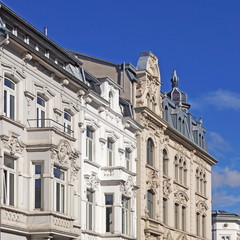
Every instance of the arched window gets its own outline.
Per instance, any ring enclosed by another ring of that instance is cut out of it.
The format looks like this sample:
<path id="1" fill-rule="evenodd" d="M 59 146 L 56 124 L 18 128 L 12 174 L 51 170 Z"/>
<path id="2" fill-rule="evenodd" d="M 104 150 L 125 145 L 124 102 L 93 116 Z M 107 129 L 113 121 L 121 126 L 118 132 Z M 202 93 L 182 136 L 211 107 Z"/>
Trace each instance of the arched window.
<path id="1" fill-rule="evenodd" d="M 152 99 L 152 111 L 155 111 L 155 107 L 156 103 L 154 96 Z"/>
<path id="2" fill-rule="evenodd" d="M 182 183 L 183 183 L 183 168 L 182 159 L 180 159 L 179 162 L 179 182 Z"/>
<path id="3" fill-rule="evenodd" d="M 147 164 L 152 165 L 153 167 L 154 155 L 154 144 L 152 139 L 150 137 L 147 141 Z"/>
<path id="4" fill-rule="evenodd" d="M 202 140 L 201 142 L 202 138 L 201 140 L 201 134 L 199 134 L 199 139 L 198 143 L 201 148 L 202 146 Z"/>
<path id="5" fill-rule="evenodd" d="M 175 162 L 174 160 L 175 168 L 175 180 L 178 181 L 178 179 L 179 173 L 178 175 L 179 169 L 179 165 L 177 156 L 175 156 Z"/>
<path id="6" fill-rule="evenodd" d="M 182 134 L 185 135 L 185 123 L 183 119 L 182 124 Z"/>
<path id="7" fill-rule="evenodd" d="M 16 118 L 15 117 L 15 83 L 9 79 L 5 77 L 4 80 L 4 112 L 6 115 L 8 117 L 12 119 Z"/>
<path id="8" fill-rule="evenodd" d="M 167 152 L 164 148 L 163 153 L 163 174 L 167 176 L 168 174 L 168 159 Z"/>
<path id="9" fill-rule="evenodd" d="M 114 141 L 113 143 L 112 139 L 108 138 L 107 141 L 107 162 L 108 160 L 107 165 L 109 166 L 113 166 L 113 157 L 114 153 L 113 149 Z"/>
<path id="10" fill-rule="evenodd" d="M 183 165 L 183 183 L 186 187 L 187 183 L 187 170 L 186 163 L 184 160 Z"/>
<path id="11" fill-rule="evenodd" d="M 149 93 L 146 95 L 147 101 L 147 107 L 150 108 L 151 108 L 150 94 Z"/>

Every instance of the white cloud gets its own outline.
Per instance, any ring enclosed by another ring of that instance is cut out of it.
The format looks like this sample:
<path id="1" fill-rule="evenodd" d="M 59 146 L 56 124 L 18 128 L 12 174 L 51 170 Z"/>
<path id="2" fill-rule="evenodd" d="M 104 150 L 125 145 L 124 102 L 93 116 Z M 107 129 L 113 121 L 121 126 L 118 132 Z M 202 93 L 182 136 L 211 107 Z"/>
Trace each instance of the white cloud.
<path id="1" fill-rule="evenodd" d="M 203 95 L 200 99 L 195 99 L 190 101 L 190 103 L 193 109 L 198 109 L 198 110 L 209 105 L 209 104 L 220 110 L 224 110 L 228 109 L 233 110 L 240 110 L 240 94 L 229 90 L 218 89 L 218 90 L 211 92 L 207 93 L 204 97 Z"/>
<path id="2" fill-rule="evenodd" d="M 231 146 L 228 143 L 219 133 L 215 132 L 208 132 L 209 139 L 208 142 L 208 146 L 209 150 L 219 157 L 223 157 L 223 152 L 228 152 L 232 150 Z"/>
<path id="3" fill-rule="evenodd" d="M 217 108 L 222 110 L 223 109 L 227 109 L 240 110 L 240 94 L 227 90 L 226 90 L 219 89 L 214 92 L 209 93 L 205 98 L 205 99 L 209 104 L 213 105 Z"/>
<path id="4" fill-rule="evenodd" d="M 216 167 L 213 169 L 212 176 L 212 185 L 213 189 L 214 189 L 226 186 L 233 187 L 240 187 L 240 172 L 236 170 L 232 170 L 227 167 L 223 168 Z"/>
<path id="5" fill-rule="evenodd" d="M 213 194 L 212 200 L 213 198 L 213 204 L 214 208 L 223 208 L 237 205 L 237 207 L 240 203 L 240 196 L 237 196 L 231 195 L 224 191 Z"/>

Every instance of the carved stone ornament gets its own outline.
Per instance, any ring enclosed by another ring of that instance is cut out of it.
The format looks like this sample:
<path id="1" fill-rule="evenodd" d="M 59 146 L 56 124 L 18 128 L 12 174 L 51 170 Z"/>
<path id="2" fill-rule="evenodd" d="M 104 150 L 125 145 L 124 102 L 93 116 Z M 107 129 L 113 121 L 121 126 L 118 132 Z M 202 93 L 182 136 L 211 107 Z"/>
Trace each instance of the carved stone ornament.
<path id="1" fill-rule="evenodd" d="M 203 201 L 198 201 L 196 204 L 196 208 L 197 212 L 201 213 L 202 214 L 206 213 L 207 209 L 208 211 L 208 208 L 207 204 Z"/>
<path id="2" fill-rule="evenodd" d="M 73 177 L 76 176 L 77 173 L 80 168 L 76 163 L 76 161 L 80 153 L 72 151 L 72 149 L 68 141 L 64 140 L 61 140 L 60 145 L 59 143 L 58 148 L 52 148 L 51 151 L 52 151 L 51 158 L 54 162 L 56 162 L 61 165 L 67 167 L 71 167 L 71 173 Z"/>
<path id="3" fill-rule="evenodd" d="M 23 143 L 21 143 L 18 137 L 12 135 L 8 138 L 9 137 L 4 137 L 3 140 L 4 147 L 9 150 L 10 150 L 10 154 L 13 155 L 16 153 L 17 153 L 21 154 L 23 150 L 24 146 Z"/>
<path id="4" fill-rule="evenodd" d="M 149 171 L 148 176 L 148 178 L 146 182 L 147 184 L 148 189 L 152 189 L 155 193 L 156 191 L 159 186 L 159 179 L 157 171 Z"/>
<path id="5" fill-rule="evenodd" d="M 137 188 L 135 184 L 134 183 L 133 179 L 130 175 L 127 180 L 128 181 L 123 182 L 125 183 L 120 183 L 120 190 L 122 194 L 130 198 L 131 197 L 133 196 L 134 197 L 136 196 L 136 192 Z"/>
<path id="6" fill-rule="evenodd" d="M 163 236 L 163 238 L 161 239 L 166 240 L 173 240 L 173 238 L 169 229 L 165 229 Z"/>
<path id="7" fill-rule="evenodd" d="M 176 201 L 181 204 L 186 205 L 186 204 L 189 199 L 186 193 L 180 190 L 174 194 L 175 196 Z"/>
<path id="8" fill-rule="evenodd" d="M 165 179 L 163 182 L 163 192 L 164 196 L 168 197 L 169 195 L 172 191 L 171 184 L 169 179 Z"/>
<path id="9" fill-rule="evenodd" d="M 180 233 L 176 239 L 177 240 L 188 240 L 187 236 L 185 235 L 187 234 Z"/>
<path id="10" fill-rule="evenodd" d="M 147 231 L 145 234 L 146 238 L 146 240 L 159 240 L 162 238 L 159 236 L 154 235 Z"/>
<path id="11" fill-rule="evenodd" d="M 100 181 L 96 174 L 93 173 L 90 175 L 87 174 L 85 175 L 84 176 L 86 183 L 87 188 L 88 188 L 94 191 L 97 190 L 100 183 Z"/>

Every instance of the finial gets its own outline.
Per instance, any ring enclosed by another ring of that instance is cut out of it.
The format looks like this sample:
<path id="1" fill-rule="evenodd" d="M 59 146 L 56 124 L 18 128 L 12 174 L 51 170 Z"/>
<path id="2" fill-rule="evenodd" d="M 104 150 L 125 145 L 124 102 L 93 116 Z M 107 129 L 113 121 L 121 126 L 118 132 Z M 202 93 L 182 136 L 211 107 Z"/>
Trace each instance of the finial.
<path id="1" fill-rule="evenodd" d="M 175 69 L 174 68 L 173 73 L 171 80 L 172 84 L 172 88 L 177 87 L 178 87 L 179 78 L 178 77 Z"/>
<path id="2" fill-rule="evenodd" d="M 200 116 L 199 121 L 199 122 L 201 126 L 203 122 L 202 117 L 203 116 Z"/>

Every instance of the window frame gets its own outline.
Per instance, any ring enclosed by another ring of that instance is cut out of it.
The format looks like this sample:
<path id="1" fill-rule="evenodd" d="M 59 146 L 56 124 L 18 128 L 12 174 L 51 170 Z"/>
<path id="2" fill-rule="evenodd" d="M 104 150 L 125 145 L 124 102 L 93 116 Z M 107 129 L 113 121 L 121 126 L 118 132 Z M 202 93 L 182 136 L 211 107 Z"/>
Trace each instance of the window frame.
<path id="1" fill-rule="evenodd" d="M 155 165 L 154 164 L 154 152 L 155 154 L 154 147 L 154 143 L 152 139 L 150 138 L 148 138 L 147 143 L 147 164 L 151 166 Z"/>
<path id="2" fill-rule="evenodd" d="M 106 233 L 113 233 L 114 231 L 114 194 L 112 193 L 105 193 L 105 210 L 106 208 L 105 215 L 106 213 L 105 218 L 106 221 L 105 222 L 106 229 L 105 227 Z M 110 204 L 107 203 L 107 199 L 106 197 L 108 196 L 112 196 L 112 203 Z M 111 210 L 109 213 L 108 210 Z"/>
<path id="3" fill-rule="evenodd" d="M 87 157 L 89 161 L 93 161 L 94 159 L 94 139 L 95 131 L 88 126 L 87 125 L 86 132 L 86 157 Z M 91 152 L 90 150 L 91 148 Z M 89 133 L 91 134 L 88 134 Z"/>
<path id="4" fill-rule="evenodd" d="M 46 121 L 45 123 L 46 117 L 46 105 L 47 101 L 42 97 L 39 95 L 37 95 L 36 104 L 36 106 L 37 110 L 36 108 L 37 114 L 36 112 L 37 118 L 37 127 L 46 127 Z"/>
<path id="5" fill-rule="evenodd" d="M 122 233 L 128 235 L 130 234 L 131 224 L 131 200 L 130 198 L 123 195 L 122 196 L 121 206 L 122 210 Z"/>
<path id="6" fill-rule="evenodd" d="M 90 189 L 87 189 L 86 199 L 87 197 L 86 206 L 86 228 L 89 230 L 93 231 L 95 227 L 94 225 L 95 213 L 95 192 Z M 91 200 L 89 202 L 89 197 L 88 199 L 89 194 L 91 196 Z"/>
<path id="7" fill-rule="evenodd" d="M 6 116 L 7 117 L 11 119 L 15 120 L 16 116 L 16 86 L 17 86 L 16 82 L 9 78 L 5 76 L 4 78 L 3 85 L 3 98 L 4 112 Z M 7 85 L 6 82 L 6 81 L 10 83 L 11 86 L 11 83 L 13 87 Z"/>

